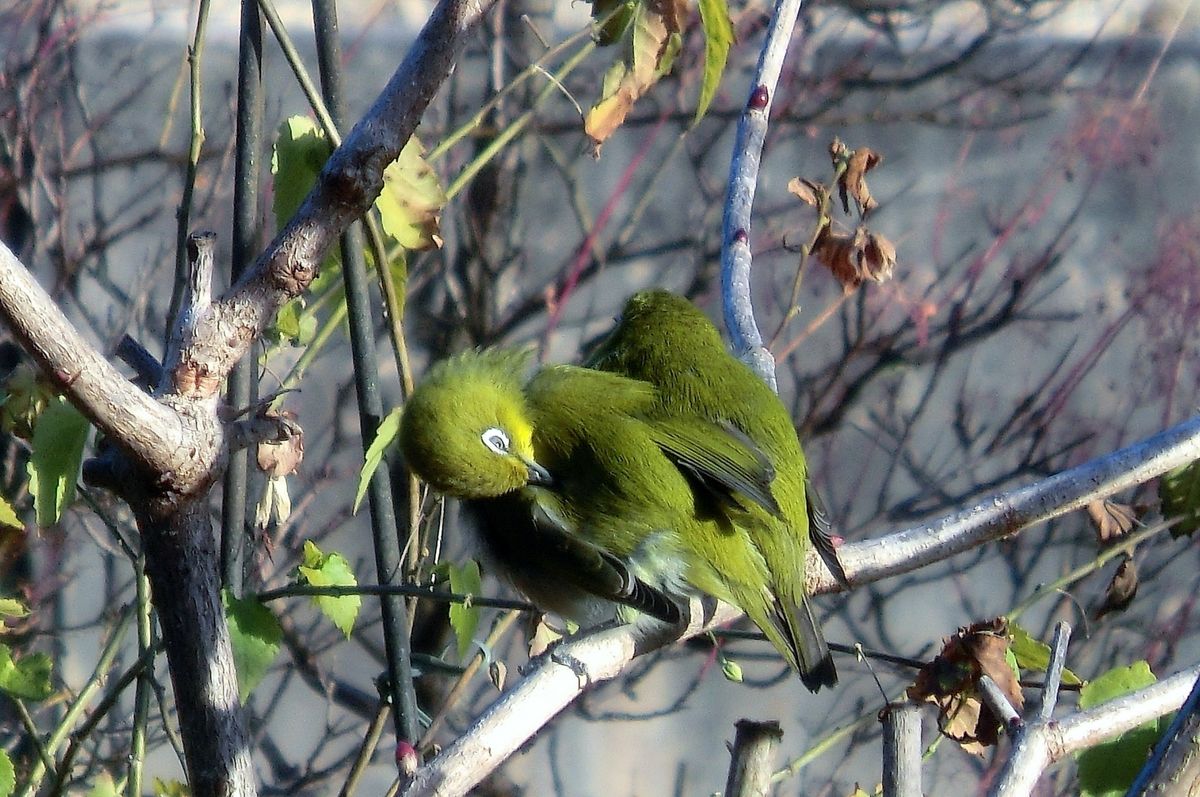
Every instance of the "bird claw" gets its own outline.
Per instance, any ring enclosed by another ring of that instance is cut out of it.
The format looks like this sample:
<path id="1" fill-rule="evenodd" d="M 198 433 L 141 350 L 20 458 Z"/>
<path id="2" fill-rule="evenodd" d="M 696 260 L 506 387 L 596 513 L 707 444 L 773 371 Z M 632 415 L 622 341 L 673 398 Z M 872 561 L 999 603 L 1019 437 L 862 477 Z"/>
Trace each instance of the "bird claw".
<path id="1" fill-rule="evenodd" d="M 584 689 L 591 685 L 591 678 L 587 666 L 581 661 L 567 652 L 560 650 L 558 645 L 548 653 L 549 659 L 553 662 L 570 669 L 576 676 L 579 682 L 579 688 Z"/>

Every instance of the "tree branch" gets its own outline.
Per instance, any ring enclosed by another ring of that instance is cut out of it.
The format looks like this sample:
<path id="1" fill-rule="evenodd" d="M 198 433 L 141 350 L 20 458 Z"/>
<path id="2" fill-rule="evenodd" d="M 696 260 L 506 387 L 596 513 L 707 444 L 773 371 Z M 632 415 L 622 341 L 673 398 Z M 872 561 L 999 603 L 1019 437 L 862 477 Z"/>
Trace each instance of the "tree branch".
<path id="1" fill-rule="evenodd" d="M 803 0 L 777 0 L 775 8 L 752 83 L 751 93 L 737 127 L 723 221 L 721 271 L 724 316 L 728 334 L 735 353 L 745 361 L 777 392 L 774 358 L 764 345 L 753 312 L 750 285 L 752 254 L 750 243 L 751 214 L 771 106 L 784 59 Z"/>
<path id="2" fill-rule="evenodd" d="M 837 552 L 852 585 L 858 585 L 905 573 L 1066 513 L 1082 507 L 1090 501 L 1139 484 L 1200 457 L 1200 415 L 1135 444 L 1027 486 L 993 496 L 954 514 L 876 539 L 843 546 Z M 818 580 L 814 592 L 835 592 L 839 587 L 823 564 L 816 565 L 811 557 L 807 573 Z"/>
<path id="3" fill-rule="evenodd" d="M 297 212 L 266 249 L 254 266 L 213 305 L 213 311 L 202 323 L 181 357 L 186 362 L 203 363 L 223 376 L 247 350 L 285 302 L 304 291 L 316 275 L 325 254 L 351 222 L 360 218 L 382 191 L 384 168 L 397 157 L 415 130 L 430 100 L 448 75 L 465 36 L 495 0 L 443 0 L 436 6 L 403 62 L 375 102 L 327 161 L 317 182 Z"/>
<path id="4" fill-rule="evenodd" d="M 68 399 L 104 434 L 119 443 L 134 460 L 157 472 L 169 472 L 176 464 L 176 457 L 186 438 L 184 426 L 177 414 L 154 400 L 131 383 L 77 331 L 46 292 L 4 243 L 0 241 L 0 315 L 24 348 Z"/>
<path id="5" fill-rule="evenodd" d="M 1088 502 L 1152 478 L 1200 456 L 1200 418 L 1194 418 L 1137 444 L 1063 472 L 1035 484 L 995 496 L 967 510 L 877 539 L 841 546 L 839 555 L 853 586 L 907 572 L 1084 506 Z M 559 644 L 552 655 L 536 660 L 525 679 L 502 695 L 456 741 L 418 771 L 402 794 L 408 797 L 463 794 L 483 778 L 591 684 L 616 677 L 638 655 L 715 628 L 739 616 L 737 610 L 722 604 L 712 613 L 701 611 L 697 601 L 692 602 L 689 625 L 682 632 L 659 625 L 633 624 L 582 634 Z M 811 587 L 826 593 L 840 588 L 814 550 L 809 552 L 806 568 Z M 1154 692 L 1152 703 L 1160 713 L 1182 703 L 1195 676 L 1194 671 L 1178 692 Z M 1078 735 L 1093 727 L 1080 718 L 1070 731 Z M 1139 714 L 1140 719 L 1123 729 L 1145 722 L 1147 714 Z M 1062 744 L 1072 743 L 1069 735 L 1061 732 Z"/>

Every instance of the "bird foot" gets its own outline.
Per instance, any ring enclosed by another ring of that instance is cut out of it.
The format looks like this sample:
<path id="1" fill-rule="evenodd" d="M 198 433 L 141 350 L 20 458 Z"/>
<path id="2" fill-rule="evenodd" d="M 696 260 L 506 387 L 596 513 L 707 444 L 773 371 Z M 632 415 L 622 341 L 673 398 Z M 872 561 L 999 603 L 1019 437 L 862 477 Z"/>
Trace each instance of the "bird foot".
<path id="1" fill-rule="evenodd" d="M 550 660 L 571 670 L 577 677 L 580 689 L 585 689 L 591 685 L 592 681 L 587 665 L 566 651 L 560 650 L 557 644 L 548 654 Z"/>

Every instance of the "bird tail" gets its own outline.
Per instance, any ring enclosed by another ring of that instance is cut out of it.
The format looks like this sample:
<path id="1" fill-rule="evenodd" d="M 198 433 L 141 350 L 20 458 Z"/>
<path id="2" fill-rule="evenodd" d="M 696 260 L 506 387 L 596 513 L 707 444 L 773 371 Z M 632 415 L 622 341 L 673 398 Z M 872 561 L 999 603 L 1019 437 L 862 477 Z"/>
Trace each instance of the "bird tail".
<path id="1" fill-rule="evenodd" d="M 791 653 L 791 662 L 806 687 L 814 693 L 824 686 L 832 687 L 838 683 L 837 671 L 820 626 L 813 613 L 812 606 L 807 596 L 802 596 L 798 604 L 789 613 L 782 605 L 776 604 L 777 617 L 781 620 L 779 624 L 784 630 Z"/>

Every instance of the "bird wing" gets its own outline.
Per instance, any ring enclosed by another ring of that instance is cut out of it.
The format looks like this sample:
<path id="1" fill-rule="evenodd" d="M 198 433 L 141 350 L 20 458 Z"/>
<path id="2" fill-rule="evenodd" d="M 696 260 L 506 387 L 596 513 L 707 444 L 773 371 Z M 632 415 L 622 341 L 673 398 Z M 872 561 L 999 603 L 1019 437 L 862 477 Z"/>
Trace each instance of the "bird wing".
<path id="1" fill-rule="evenodd" d="M 833 539 L 835 535 L 832 523 L 824 503 L 811 481 L 805 478 L 805 487 L 806 504 L 809 520 L 809 536 L 819 554 L 833 576 L 843 588 L 850 590 L 849 580 L 837 554 Z"/>
<path id="2" fill-rule="evenodd" d="M 556 570 L 559 577 L 565 578 L 578 588 L 592 595 L 627 606 L 671 624 L 679 623 L 681 615 L 678 605 L 663 592 L 635 575 L 626 561 L 608 551 L 585 540 L 573 532 L 546 503 L 535 499 L 531 505 L 532 525 L 528 546 L 543 563 L 546 568 Z"/>
<path id="3" fill-rule="evenodd" d="M 679 607 L 663 592 L 638 578 L 621 558 L 579 537 L 556 510 L 553 498 L 545 494 L 538 496 L 539 490 L 463 502 L 463 506 L 475 517 L 478 536 L 491 560 L 500 567 L 515 585 L 543 610 L 555 611 L 577 622 L 588 622 L 588 601 L 597 598 L 625 605 L 669 623 L 676 624 L 682 616 Z"/>
<path id="4" fill-rule="evenodd" d="M 758 505 L 776 517 L 782 517 L 782 511 L 771 490 L 775 471 L 770 461 L 754 442 L 730 424 L 711 422 L 698 417 L 675 416 L 656 420 L 650 424 L 652 437 L 667 456 L 682 470 L 707 490 L 726 502 L 742 497 Z"/>

